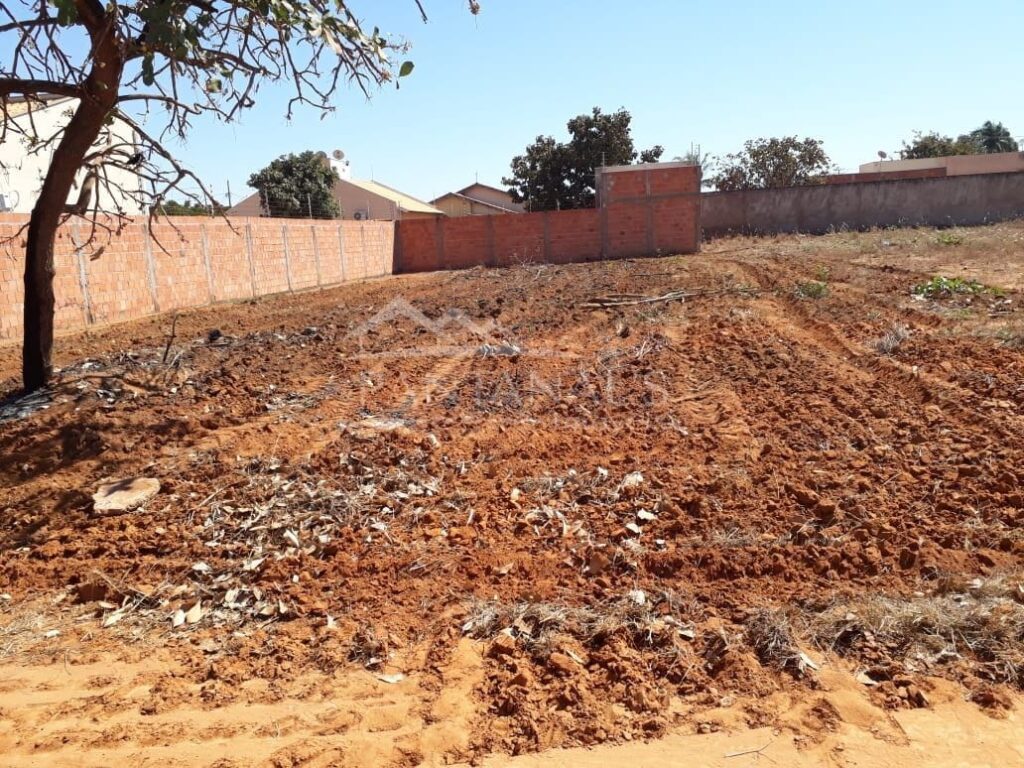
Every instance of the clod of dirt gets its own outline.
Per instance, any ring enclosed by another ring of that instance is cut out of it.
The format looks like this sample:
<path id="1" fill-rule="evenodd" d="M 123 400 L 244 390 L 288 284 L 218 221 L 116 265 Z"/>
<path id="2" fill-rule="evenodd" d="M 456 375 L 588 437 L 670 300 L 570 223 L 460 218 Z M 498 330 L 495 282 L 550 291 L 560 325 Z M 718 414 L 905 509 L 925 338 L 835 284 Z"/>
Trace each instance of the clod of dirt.
<path id="1" fill-rule="evenodd" d="M 94 506 L 94 511 L 101 514 L 121 513 L 134 510 L 154 497 L 161 489 L 160 481 L 154 478 L 131 478 L 101 485 L 93 496 Z"/>
<path id="2" fill-rule="evenodd" d="M 103 601 L 113 603 L 120 603 L 124 598 L 124 594 L 102 579 L 94 578 L 77 585 L 74 589 L 74 600 L 76 604 L 82 604 Z"/>
<path id="3" fill-rule="evenodd" d="M 487 655 L 492 658 L 496 658 L 513 654 L 516 649 L 516 639 L 505 633 L 500 633 L 492 642 L 488 650 Z"/>
<path id="4" fill-rule="evenodd" d="M 980 706 L 995 713 L 1003 713 L 1007 712 L 1013 708 L 1013 703 L 1009 696 L 1004 692 L 994 687 L 986 686 L 974 691 L 970 694 L 969 699 Z"/>
<path id="5" fill-rule="evenodd" d="M 570 675 L 577 671 L 579 667 L 573 659 L 564 653 L 554 652 L 548 658 L 547 663 L 550 668 L 560 674 L 566 676 Z"/>

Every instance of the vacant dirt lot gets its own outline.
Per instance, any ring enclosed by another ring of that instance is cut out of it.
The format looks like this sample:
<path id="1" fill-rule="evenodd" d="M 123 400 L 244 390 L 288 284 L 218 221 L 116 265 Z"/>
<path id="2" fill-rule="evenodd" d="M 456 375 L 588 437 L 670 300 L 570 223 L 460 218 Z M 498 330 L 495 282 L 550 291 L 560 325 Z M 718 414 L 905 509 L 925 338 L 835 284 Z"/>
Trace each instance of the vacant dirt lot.
<path id="1" fill-rule="evenodd" d="M 715 241 L 700 256 L 408 276 L 164 317 L 59 340 L 60 381 L 45 395 L 0 405 L 0 747 L 7 765 L 387 765 L 492 760 L 486 756 L 673 736 L 659 745 L 602 753 L 602 764 L 672 764 L 705 748 L 729 765 L 751 765 L 762 755 L 791 764 L 906 764 L 936 739 L 948 739 L 950 759 L 1011 764 L 1024 759 L 1016 699 L 1024 674 L 1024 312 L 1024 226 Z M 138 477 L 159 479 L 160 493 L 131 511 L 98 514 L 91 498 L 101 484 Z M 2 391 L 16 389 L 17 349 L 0 349 Z"/>

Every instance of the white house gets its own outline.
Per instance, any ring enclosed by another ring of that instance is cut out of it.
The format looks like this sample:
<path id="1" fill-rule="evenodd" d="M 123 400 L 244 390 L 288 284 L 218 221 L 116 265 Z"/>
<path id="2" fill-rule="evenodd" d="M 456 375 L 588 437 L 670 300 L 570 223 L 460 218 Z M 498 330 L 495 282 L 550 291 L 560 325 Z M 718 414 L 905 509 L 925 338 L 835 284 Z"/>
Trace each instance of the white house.
<path id="1" fill-rule="evenodd" d="M 37 152 L 30 151 L 29 136 L 35 136 L 44 141 L 53 135 L 70 120 L 78 100 L 68 98 L 8 100 L 6 131 L 0 143 L 0 212 L 31 213 L 56 146 L 49 146 Z M 100 182 L 87 209 L 138 216 L 146 211 L 137 198 L 141 179 L 131 171 L 107 166 L 100 171 L 111 183 L 110 188 Z M 125 158 L 132 154 L 129 148 L 138 146 L 137 134 L 129 125 L 117 119 L 102 132 L 96 148 L 111 144 L 119 148 L 119 155 Z M 68 199 L 69 204 L 76 203 L 87 172 L 83 170 L 79 175 Z"/>

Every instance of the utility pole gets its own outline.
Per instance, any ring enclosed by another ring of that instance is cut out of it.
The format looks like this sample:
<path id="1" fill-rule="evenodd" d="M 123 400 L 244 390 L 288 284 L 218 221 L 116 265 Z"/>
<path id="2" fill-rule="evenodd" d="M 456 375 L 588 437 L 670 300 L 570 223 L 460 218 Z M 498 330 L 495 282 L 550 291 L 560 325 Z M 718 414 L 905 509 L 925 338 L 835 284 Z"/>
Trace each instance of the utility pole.
<path id="1" fill-rule="evenodd" d="M 227 198 L 228 208 L 232 207 L 232 196 L 230 184 L 230 179 L 227 182 Z"/>

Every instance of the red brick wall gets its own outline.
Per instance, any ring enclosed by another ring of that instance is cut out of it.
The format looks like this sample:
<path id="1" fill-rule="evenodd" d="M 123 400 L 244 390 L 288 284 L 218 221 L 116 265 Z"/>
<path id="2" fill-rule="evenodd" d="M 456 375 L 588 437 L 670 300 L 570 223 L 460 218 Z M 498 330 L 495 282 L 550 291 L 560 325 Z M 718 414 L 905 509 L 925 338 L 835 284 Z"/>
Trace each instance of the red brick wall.
<path id="1" fill-rule="evenodd" d="M 215 302 L 321 287 L 400 271 L 412 272 L 486 265 L 496 266 L 543 261 L 558 263 L 697 251 L 699 247 L 699 170 L 693 167 L 640 166 L 605 176 L 604 208 L 516 215 L 372 222 L 263 219 L 201 219 L 185 217 L 153 223 L 151 232 L 143 220 L 129 222 L 117 232 L 99 231 L 89 246 L 89 223 L 76 220 L 61 226 L 55 245 L 56 325 L 61 332 Z M 0 241 L 14 237 L 0 248 L 0 343 L 18 340 L 21 332 L 25 232 L 13 237 L 28 220 L 24 215 L 0 214 Z"/>
<path id="2" fill-rule="evenodd" d="M 569 263 L 600 259 L 602 250 L 602 213 L 597 209 L 583 209 L 542 214 L 547 217 L 548 247 L 548 260 L 554 263 Z"/>
<path id="3" fill-rule="evenodd" d="M 214 301 L 230 301 L 253 297 L 253 282 L 247 250 L 245 228 L 241 223 L 235 225 L 234 230 L 221 220 L 211 218 L 204 226 L 206 232 L 211 273 L 213 277 L 213 291 Z"/>
<path id="4" fill-rule="evenodd" d="M 342 267 L 342 231 L 339 224 L 332 227 L 319 227 L 312 223 L 309 228 L 314 241 L 316 260 L 319 271 L 321 284 L 329 285 L 342 282 L 346 279 Z"/>
<path id="5" fill-rule="evenodd" d="M 441 238 L 447 219 L 400 220 L 396 227 L 397 255 L 396 271 L 407 272 L 423 272 L 444 269 L 441 257 Z"/>
<path id="6" fill-rule="evenodd" d="M 369 222 L 343 221 L 341 225 L 344 240 L 343 247 L 343 259 L 344 281 L 391 274 L 394 270 L 394 222 L 373 221 Z"/>
<path id="7" fill-rule="evenodd" d="M 693 243 L 699 243 L 701 238 L 700 211 L 700 196 L 691 197 L 670 197 L 652 200 L 650 204 L 651 213 L 652 239 L 651 244 L 656 254 L 689 253 L 695 251 Z"/>
<path id="8" fill-rule="evenodd" d="M 699 192 L 702 178 L 701 169 L 696 165 L 680 167 L 662 168 L 655 166 L 651 166 L 637 173 L 646 173 L 649 185 L 649 194 L 653 196 L 672 195 L 685 195 Z"/>
<path id="9" fill-rule="evenodd" d="M 490 265 L 494 263 L 492 236 L 494 231 L 491 227 L 490 216 L 471 216 L 447 219 L 442 221 L 444 269 L 466 268 L 483 264 Z"/>
<path id="10" fill-rule="evenodd" d="M 645 203 L 614 203 L 602 209 L 606 216 L 605 228 L 608 252 L 617 256 L 626 258 L 654 254 L 650 223 L 648 219 L 649 206 Z"/>
<path id="11" fill-rule="evenodd" d="M 533 262 L 541 262 L 545 260 L 545 230 L 547 218 L 542 215 L 502 215 L 482 217 L 491 219 L 493 246 L 493 256 L 495 263 L 504 265 Z"/>
<path id="12" fill-rule="evenodd" d="M 84 303 L 79 265 L 89 263 L 85 257 L 80 261 L 69 229 L 64 229 L 59 232 L 55 242 L 55 263 L 56 273 L 54 281 L 56 299 L 55 323 L 83 324 L 88 321 Z M 23 308 L 21 286 L 23 278 L 24 262 L 18 249 L 10 244 L 5 249 L 5 254 L 12 254 L 9 259 L 4 259 L 19 289 L 14 291 L 8 290 L 6 279 L 0 279 L 3 299 L 0 303 L 0 338 L 6 327 L 16 327 L 20 332 Z M 18 230 L 20 226 L 10 226 L 11 233 Z M 6 318 L 13 322 L 4 322 L 9 307 L 11 312 Z M 17 241 L 24 243 L 24 233 Z M 6 239 L 0 234 L 0 240 Z"/>
<path id="13" fill-rule="evenodd" d="M 133 269 L 131 283 L 110 275 L 105 253 L 103 259 L 94 262 L 96 273 L 106 275 L 111 294 L 126 297 L 134 297 L 145 293 L 147 289 L 147 246 L 153 263 L 153 273 L 156 286 L 157 306 L 150 306 L 150 311 L 166 311 L 204 305 L 212 301 L 211 281 L 207 271 L 203 245 L 203 219 L 175 223 L 180 231 L 176 232 L 169 222 L 154 224 L 153 233 L 167 252 L 154 243 L 147 243 L 145 224 L 132 224 L 130 240 L 121 242 L 128 247 L 116 251 Z M 97 318 L 101 322 L 139 317 L 139 312 L 135 311 L 116 318 Z"/>
<path id="14" fill-rule="evenodd" d="M 686 165 L 679 163 L 664 163 L 622 167 L 600 170 L 597 182 L 598 187 L 599 207 L 606 207 L 625 202 L 636 202 L 640 199 L 657 198 L 668 196 L 686 196 L 699 192 L 701 181 L 701 169 L 695 165 Z"/>
<path id="15" fill-rule="evenodd" d="M 98 229 L 94 242 L 85 247 L 91 229 L 86 221 L 74 220 L 60 227 L 55 245 L 56 326 L 59 333 L 80 330 L 90 325 L 122 321 L 165 311 L 282 292 L 335 285 L 344 281 L 391 274 L 394 266 L 394 223 L 388 222 L 319 221 L 267 219 L 208 219 L 180 217 L 153 223 L 151 233 L 143 220 L 129 222 L 116 233 Z M 25 231 L 14 237 L 28 220 L 24 215 L 0 214 L 0 242 L 10 240 L 0 246 L 0 343 L 18 341 L 22 329 Z"/>
<path id="16" fill-rule="evenodd" d="M 463 217 L 436 220 L 400 221 L 396 227 L 396 271 L 413 272 L 463 268 L 480 265 L 501 266 L 530 261 L 559 263 L 655 255 L 659 253 L 691 253 L 700 250 L 700 169 L 695 166 L 671 165 L 663 168 L 654 164 L 604 173 L 600 179 L 602 208 L 515 215 Z"/>

